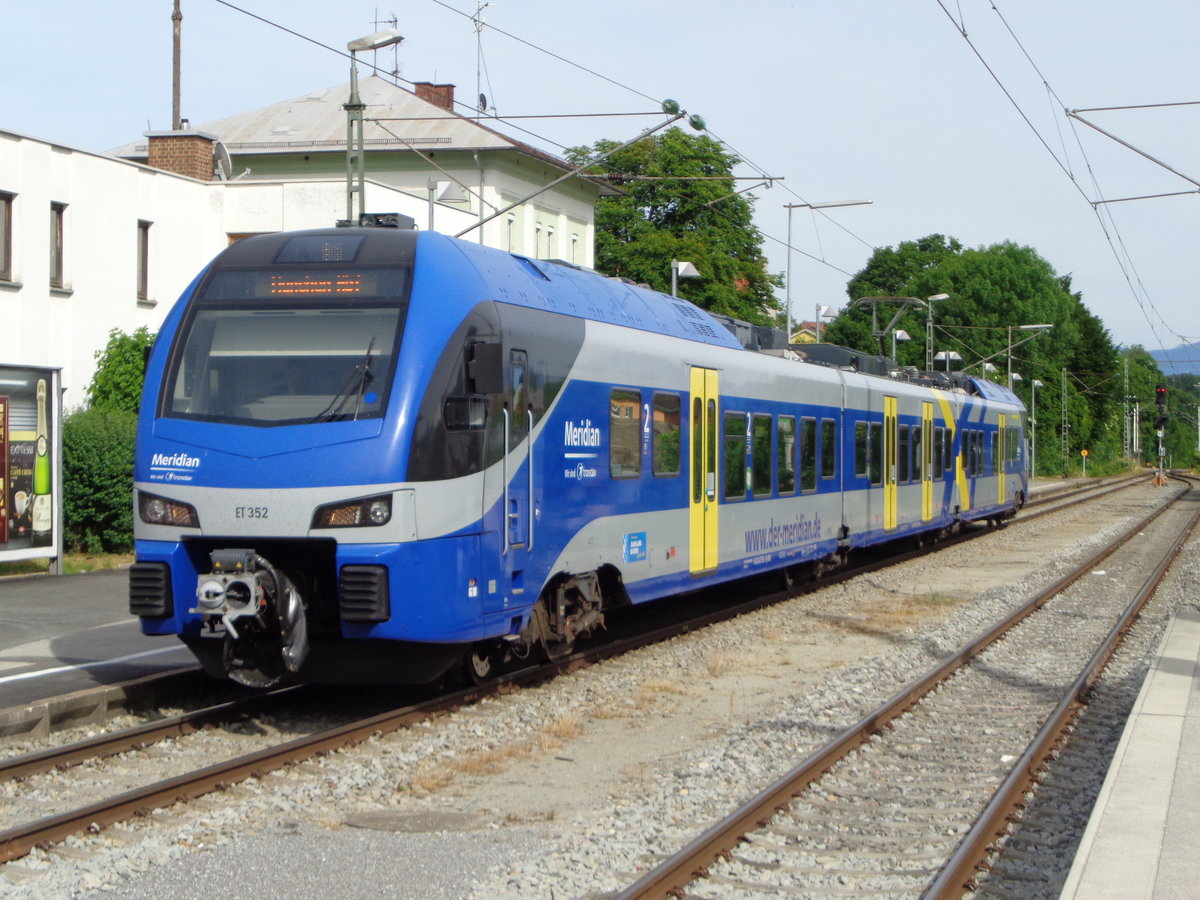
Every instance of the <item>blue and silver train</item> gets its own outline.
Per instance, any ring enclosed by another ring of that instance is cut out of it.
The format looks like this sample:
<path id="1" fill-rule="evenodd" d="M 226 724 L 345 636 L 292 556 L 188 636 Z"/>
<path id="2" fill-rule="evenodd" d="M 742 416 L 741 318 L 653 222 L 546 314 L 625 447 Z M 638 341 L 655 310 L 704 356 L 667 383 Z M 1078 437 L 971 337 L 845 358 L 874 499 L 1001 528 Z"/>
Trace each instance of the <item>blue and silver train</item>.
<path id="1" fill-rule="evenodd" d="M 613 609 L 758 574 L 794 575 L 835 566 L 856 548 L 1011 516 L 1026 498 L 1025 408 L 1010 390 L 980 378 L 887 370 L 884 360 L 818 344 L 823 359 L 799 359 L 796 349 L 746 349 L 767 342 L 764 332 L 713 317 L 687 302 L 560 263 L 532 259 L 431 233 L 391 228 L 339 228 L 257 236 L 226 248 L 191 284 L 168 316 L 148 360 L 134 465 L 136 561 L 130 574 L 130 606 L 146 634 L 178 634 L 210 672 L 256 686 L 288 680 L 429 681 L 459 664 L 478 679 L 512 656 L 564 654 Z"/>

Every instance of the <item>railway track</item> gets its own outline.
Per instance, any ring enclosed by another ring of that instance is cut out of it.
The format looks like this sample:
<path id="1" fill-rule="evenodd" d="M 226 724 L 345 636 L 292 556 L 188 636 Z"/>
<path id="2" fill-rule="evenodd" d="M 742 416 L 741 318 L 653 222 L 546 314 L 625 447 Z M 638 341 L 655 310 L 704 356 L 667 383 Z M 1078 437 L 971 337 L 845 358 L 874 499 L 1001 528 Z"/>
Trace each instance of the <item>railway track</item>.
<path id="1" fill-rule="evenodd" d="M 978 872 L 996 862 L 998 847 L 1034 789 L 1047 758 L 1058 752 L 1063 736 L 1115 646 L 1149 596 L 1200 516 L 1198 493 L 1189 489 L 1125 533 L 1120 542 L 1092 557 L 1013 614 L 869 714 L 623 891 L 620 898 L 678 897 L 847 896 L 960 897 L 974 886 Z M 1088 573 L 1110 580 L 1106 570 L 1121 572 L 1121 588 L 1097 593 Z M 1152 571 L 1144 580 L 1133 575 Z"/>
<path id="2" fill-rule="evenodd" d="M 176 801 L 196 797 L 251 776 L 260 775 L 308 757 L 459 708 L 494 693 L 545 680 L 563 672 L 775 603 L 787 597 L 894 563 L 894 558 L 858 566 L 808 587 L 761 596 L 741 604 L 581 652 L 551 665 L 525 670 L 482 688 L 473 688 L 329 728 L 291 740 L 257 741 L 263 745 L 252 751 L 126 790 L 106 799 L 36 817 L 0 832 L 0 861 L 18 858 L 31 849 L 88 829 L 92 830 Z M 187 740 L 202 743 L 202 731 L 224 723 L 243 721 L 255 711 L 239 702 L 223 704 L 114 735 L 104 735 L 91 740 L 8 761 L 0 767 L 0 782 L 22 780 L 36 793 L 38 774 L 86 762 L 105 780 L 105 768 L 94 761 L 101 758 L 138 752 L 163 740 L 173 741 L 172 755 L 184 756 L 180 749 Z M 248 698 L 262 710 L 269 710 L 287 691 Z M 132 766 L 123 756 L 117 765 L 126 771 Z"/>

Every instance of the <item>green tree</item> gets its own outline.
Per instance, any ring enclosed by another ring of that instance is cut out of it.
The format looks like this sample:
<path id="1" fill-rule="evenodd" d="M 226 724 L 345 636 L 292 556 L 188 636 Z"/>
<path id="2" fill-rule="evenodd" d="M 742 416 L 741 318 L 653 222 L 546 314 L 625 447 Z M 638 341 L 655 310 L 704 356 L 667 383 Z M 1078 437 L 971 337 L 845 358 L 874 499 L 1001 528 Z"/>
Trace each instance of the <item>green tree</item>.
<path id="1" fill-rule="evenodd" d="M 137 419 L 136 413 L 114 409 L 85 409 L 69 415 L 63 423 L 63 511 L 67 544 L 73 549 L 89 552 L 117 552 L 127 550 L 133 545 L 131 502 L 135 438 Z"/>
<path id="2" fill-rule="evenodd" d="M 129 335 L 115 328 L 109 332 L 109 339 L 104 349 L 95 353 L 97 368 L 87 389 L 87 396 L 90 408 L 121 410 L 137 414 L 143 383 L 145 351 L 153 344 L 154 335 L 143 325 Z"/>
<path id="3" fill-rule="evenodd" d="M 1122 464 L 1121 383 L 1117 351 L 1102 324 L 1085 306 L 1080 294 L 1072 292 L 1070 276 L 1061 276 L 1032 248 L 1009 242 L 968 249 L 952 237 L 936 234 L 876 251 L 847 287 L 850 297 L 927 297 L 944 292 L 950 299 L 936 303 L 934 350 L 956 351 L 962 359 L 956 367 L 979 375 L 986 360 L 996 366 L 995 381 L 1006 381 L 1010 355 L 1013 371 L 1022 377 L 1013 387 L 1028 404 L 1032 379 L 1040 379 L 1047 389 L 1039 395 L 1039 471 L 1047 472 L 1079 467 L 1078 451 L 1088 448 L 1090 457 Z M 829 341 L 876 353 L 877 343 L 871 336 L 871 306 L 851 304 L 825 331 Z M 898 363 L 924 368 L 925 358 L 926 309 L 914 304 L 895 324 L 914 338 L 897 346 Z M 1067 457 L 1062 456 L 1062 369 L 1067 369 Z M 878 325 L 882 329 L 900 306 L 882 301 L 878 306 Z M 1052 324 L 1036 336 L 1019 326 Z"/>
<path id="4" fill-rule="evenodd" d="M 602 273 L 626 278 L 664 292 L 670 292 L 672 259 L 691 261 L 702 277 L 679 282 L 679 294 L 704 308 L 758 324 L 773 324 L 780 307 L 773 290 L 783 283 L 780 275 L 767 275 L 760 231 L 752 224 L 753 197 L 739 194 L 731 171 L 738 160 L 705 135 L 690 135 L 675 127 L 622 149 L 591 169 L 591 173 L 607 175 L 622 188 L 622 196 L 601 198 L 596 209 L 596 269 Z M 604 139 L 590 148 L 574 148 L 568 154 L 577 164 L 620 145 Z"/>

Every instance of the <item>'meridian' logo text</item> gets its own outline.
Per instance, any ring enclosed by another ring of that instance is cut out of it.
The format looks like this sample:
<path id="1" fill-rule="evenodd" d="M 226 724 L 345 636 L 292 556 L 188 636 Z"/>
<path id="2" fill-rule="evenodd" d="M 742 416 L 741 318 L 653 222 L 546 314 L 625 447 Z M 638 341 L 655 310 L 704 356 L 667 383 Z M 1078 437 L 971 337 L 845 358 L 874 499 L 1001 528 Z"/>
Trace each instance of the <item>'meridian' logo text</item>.
<path id="1" fill-rule="evenodd" d="M 200 459 L 182 452 L 171 455 L 156 452 L 151 459 L 151 468 L 197 468 L 202 464 Z"/>

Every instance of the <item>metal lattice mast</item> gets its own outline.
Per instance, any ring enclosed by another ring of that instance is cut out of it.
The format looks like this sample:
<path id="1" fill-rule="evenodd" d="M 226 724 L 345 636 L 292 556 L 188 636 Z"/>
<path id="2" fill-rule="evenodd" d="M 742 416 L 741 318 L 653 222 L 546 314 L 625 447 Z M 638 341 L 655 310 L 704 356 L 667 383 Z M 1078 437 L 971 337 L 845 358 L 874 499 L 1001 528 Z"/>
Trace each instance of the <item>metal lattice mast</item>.
<path id="1" fill-rule="evenodd" d="M 1067 368 L 1063 366 L 1061 380 L 1062 399 L 1061 410 L 1061 447 L 1062 469 L 1064 477 L 1068 476 L 1070 459 L 1069 454 L 1069 426 L 1067 386 L 1068 388 Z"/>

